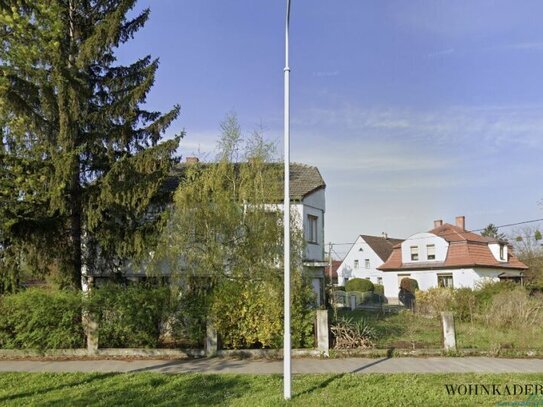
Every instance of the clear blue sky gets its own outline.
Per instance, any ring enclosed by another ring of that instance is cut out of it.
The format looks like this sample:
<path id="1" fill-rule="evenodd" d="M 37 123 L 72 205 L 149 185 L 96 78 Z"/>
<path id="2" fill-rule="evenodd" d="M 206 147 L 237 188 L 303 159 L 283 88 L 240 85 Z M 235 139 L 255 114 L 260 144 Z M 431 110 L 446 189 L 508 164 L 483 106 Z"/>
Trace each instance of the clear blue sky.
<path id="1" fill-rule="evenodd" d="M 543 207 L 538 203 L 543 197 L 543 23 L 543 1 L 458 0 L 360 1 L 292 0 L 291 39 L 293 160 L 318 166 L 327 183 L 326 242 L 353 242 L 358 234 L 381 234 L 402 237 L 431 228 L 434 218 L 453 223 L 456 215 L 466 215 L 467 228 L 476 229 L 493 222 L 498 225 L 543 217 Z M 118 52 L 123 63 L 149 53 L 162 61 L 154 88 L 147 101 L 150 107 L 165 110 L 177 102 L 183 107 L 181 116 L 172 127 L 171 134 L 184 128 L 187 133 L 179 152 L 185 156 L 212 151 L 219 131 L 219 123 L 229 111 L 235 111 L 247 133 L 262 126 L 268 138 L 282 142 L 284 0 L 258 0 L 145 0 L 138 7 L 151 6 L 151 18 L 146 27 Z M 349 248 L 338 246 L 339 254 Z"/>

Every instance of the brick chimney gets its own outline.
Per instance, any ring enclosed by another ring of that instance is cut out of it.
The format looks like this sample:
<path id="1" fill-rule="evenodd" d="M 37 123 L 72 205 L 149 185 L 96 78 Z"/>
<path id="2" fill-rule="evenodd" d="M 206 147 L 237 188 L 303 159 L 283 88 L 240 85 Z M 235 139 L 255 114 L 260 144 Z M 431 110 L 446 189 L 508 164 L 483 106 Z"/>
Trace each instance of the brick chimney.
<path id="1" fill-rule="evenodd" d="M 194 156 L 189 156 L 185 158 L 185 159 L 186 164 L 194 164 L 199 163 L 199 158 Z"/>
<path id="2" fill-rule="evenodd" d="M 439 227 L 443 225 L 443 220 L 439 219 L 441 220 L 434 220 L 434 229 Z"/>
<path id="3" fill-rule="evenodd" d="M 465 231 L 465 216 L 457 216 L 456 219 L 456 226 L 460 228 L 464 231 Z"/>

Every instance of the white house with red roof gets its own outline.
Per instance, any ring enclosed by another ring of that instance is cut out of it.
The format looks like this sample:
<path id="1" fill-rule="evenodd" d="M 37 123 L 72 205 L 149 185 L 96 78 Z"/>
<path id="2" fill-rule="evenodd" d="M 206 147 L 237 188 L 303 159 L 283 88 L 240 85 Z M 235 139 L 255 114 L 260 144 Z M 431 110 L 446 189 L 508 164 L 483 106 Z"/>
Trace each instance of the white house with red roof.
<path id="1" fill-rule="evenodd" d="M 375 284 L 383 284 L 384 280 L 384 272 L 378 269 L 378 266 L 382 265 L 388 258 L 391 254 L 395 245 L 401 243 L 402 239 L 389 238 L 385 233 L 381 236 L 361 235 L 360 234 L 337 269 L 337 280 L 339 286 L 344 286 L 348 280 L 355 278 L 361 278 L 370 280 Z"/>
<path id="2" fill-rule="evenodd" d="M 406 277 L 417 280 L 420 290 L 426 290 L 433 287 L 450 287 L 457 288 L 464 287 L 475 288 L 482 282 L 486 280 L 498 281 L 502 279 L 522 280 L 523 272 L 529 268 L 515 256 L 507 242 L 485 237 L 465 229 L 465 216 L 457 216 L 455 225 L 445 223 L 441 220 L 434 221 L 434 228 L 427 232 L 417 233 L 400 243 L 396 244 L 386 262 L 377 268 L 383 272 L 383 280 L 385 288 L 385 296 L 392 301 L 397 299 L 401 280 Z"/>

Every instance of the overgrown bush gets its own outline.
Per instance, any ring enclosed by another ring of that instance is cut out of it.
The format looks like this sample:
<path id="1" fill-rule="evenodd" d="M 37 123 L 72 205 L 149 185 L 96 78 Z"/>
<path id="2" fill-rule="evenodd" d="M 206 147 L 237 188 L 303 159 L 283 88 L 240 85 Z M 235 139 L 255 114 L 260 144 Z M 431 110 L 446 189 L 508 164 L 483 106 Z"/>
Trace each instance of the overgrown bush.
<path id="1" fill-rule="evenodd" d="M 489 280 L 483 282 L 476 287 L 475 293 L 477 300 L 478 304 L 483 308 L 489 305 L 492 301 L 494 296 L 503 292 L 510 292 L 516 289 L 517 285 L 511 281 L 493 281 Z"/>
<path id="2" fill-rule="evenodd" d="M 14 294 L 0 296 L 0 348 L 13 349 L 37 349 L 41 350 L 67 348 L 80 348 L 84 346 L 85 338 L 81 322 L 82 312 L 82 298 L 80 293 L 69 291 L 50 291 L 42 289 L 31 289 Z"/>
<path id="3" fill-rule="evenodd" d="M 373 290 L 375 294 L 378 294 L 382 296 L 384 295 L 384 285 L 379 284 L 375 284 L 374 286 L 374 290 Z"/>
<path id="4" fill-rule="evenodd" d="M 417 280 L 409 278 L 410 277 L 406 277 L 401 280 L 400 285 L 400 290 L 405 290 L 415 295 L 415 291 L 419 289 L 418 283 Z"/>
<path id="5" fill-rule="evenodd" d="M 367 279 L 357 278 L 353 278 L 348 281 L 345 285 L 345 289 L 347 292 L 349 291 L 370 292 L 374 290 L 374 286 L 372 282 L 371 281 Z"/>
<path id="6" fill-rule="evenodd" d="M 171 319 L 170 317 L 177 307 L 176 302 L 171 296 L 169 287 L 150 287 L 143 285 L 137 285 L 121 286 L 112 284 L 93 289 L 89 298 L 89 309 L 98 323 L 99 346 L 103 348 L 157 347 L 160 339 L 162 328 Z"/>
<path id="7" fill-rule="evenodd" d="M 431 288 L 426 291 L 416 291 L 416 312 L 422 315 L 427 315 L 435 317 L 439 317 L 441 312 L 453 310 L 452 309 L 454 298 L 453 290 L 449 288 L 438 288 Z"/>
<path id="8" fill-rule="evenodd" d="M 408 308 L 413 309 L 415 304 L 415 293 L 418 288 L 418 282 L 414 279 L 406 277 L 401 280 L 400 284 L 400 288 L 398 296 L 399 300 L 402 304 Z"/>
<path id="9" fill-rule="evenodd" d="M 222 342 L 223 347 L 232 349 L 251 348 L 281 348 L 283 336 L 283 298 L 282 285 L 272 281 L 250 281 L 226 280 L 216 287 L 211 302 L 210 314 Z M 314 343 L 313 333 L 314 313 L 310 308 L 314 296 L 310 287 L 298 279 L 294 278 L 292 284 L 291 329 L 292 347 L 312 347 Z"/>
<path id="10" fill-rule="evenodd" d="M 492 327 L 503 328 L 507 327 L 521 329 L 528 329 L 540 323 L 543 316 L 543 301 L 537 298 L 531 297 L 523 287 L 518 287 L 510 291 L 500 292 L 493 297 L 484 315 L 487 324 Z"/>
<path id="11" fill-rule="evenodd" d="M 476 294 L 471 288 L 463 287 L 462 288 L 454 289 L 453 294 L 452 310 L 454 313 L 455 317 L 462 321 L 468 321 L 473 322 L 477 312 L 478 303 Z"/>
<path id="12" fill-rule="evenodd" d="M 376 332 L 373 326 L 372 327 L 366 319 L 354 320 L 350 318 L 340 318 L 331 325 L 331 330 L 334 342 L 334 349 L 353 349 L 357 348 L 362 349 L 374 347 L 374 341 L 376 338 Z"/>

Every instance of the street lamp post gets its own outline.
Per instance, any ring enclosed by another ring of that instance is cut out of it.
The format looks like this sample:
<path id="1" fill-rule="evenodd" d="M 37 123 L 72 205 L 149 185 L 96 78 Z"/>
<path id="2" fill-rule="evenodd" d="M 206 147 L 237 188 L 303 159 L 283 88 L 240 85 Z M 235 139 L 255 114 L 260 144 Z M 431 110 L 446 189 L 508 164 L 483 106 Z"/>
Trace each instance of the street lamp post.
<path id="1" fill-rule="evenodd" d="M 289 62 L 289 31 L 290 9 L 290 0 L 287 0 L 286 7 L 285 34 L 285 57 L 284 80 L 284 332 L 283 355 L 284 393 L 284 399 L 287 400 L 291 399 L 291 336 L 290 303 L 290 190 L 289 186 L 290 176 L 290 101 L 289 75 L 290 73 Z"/>

